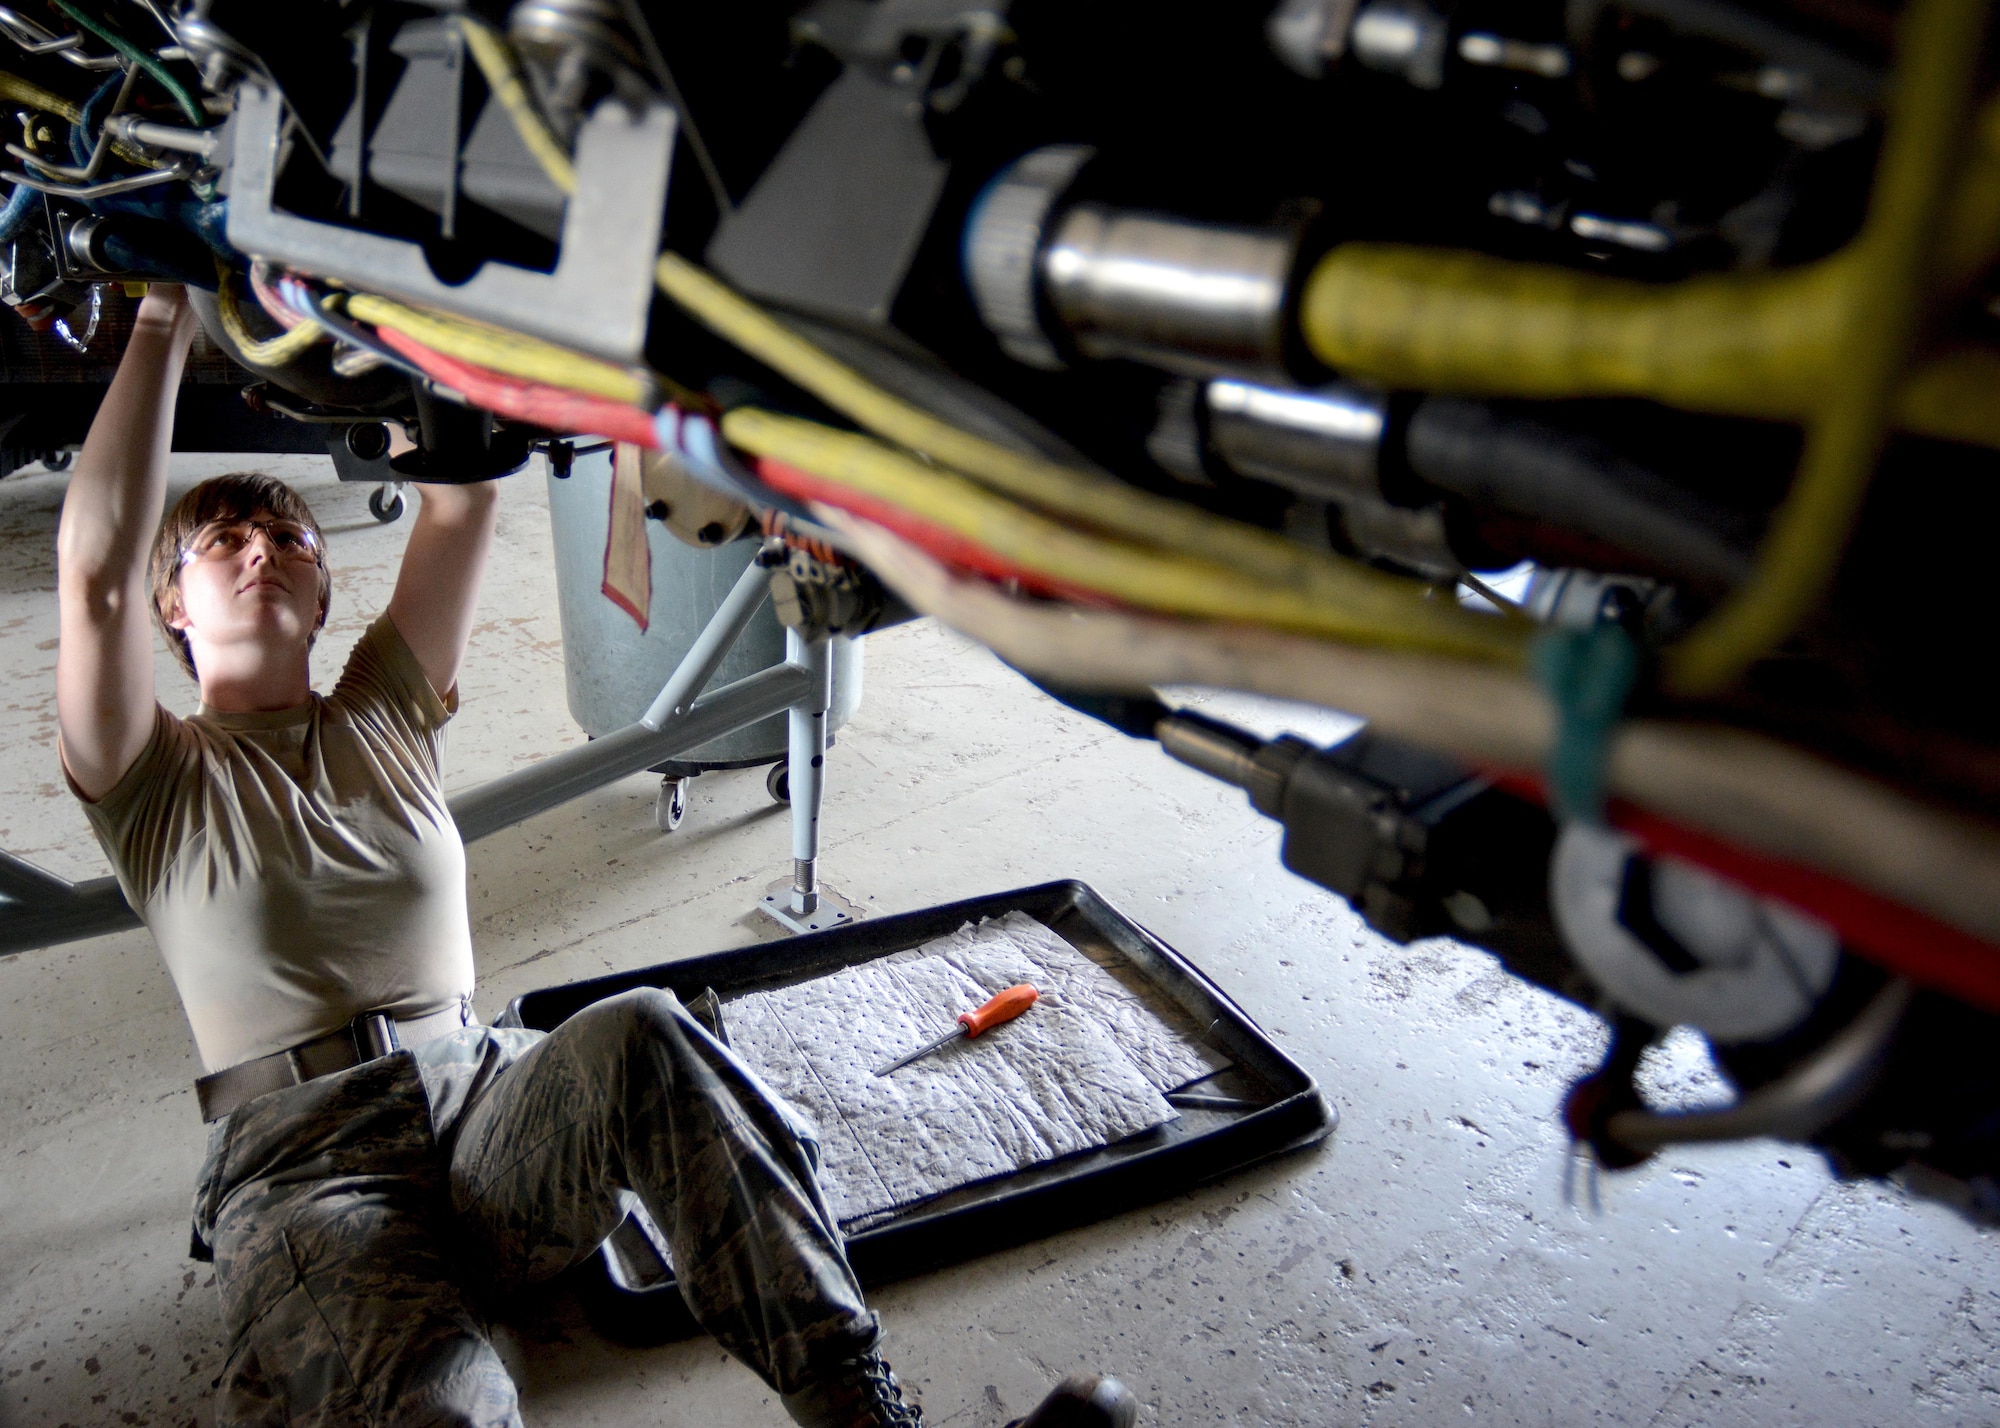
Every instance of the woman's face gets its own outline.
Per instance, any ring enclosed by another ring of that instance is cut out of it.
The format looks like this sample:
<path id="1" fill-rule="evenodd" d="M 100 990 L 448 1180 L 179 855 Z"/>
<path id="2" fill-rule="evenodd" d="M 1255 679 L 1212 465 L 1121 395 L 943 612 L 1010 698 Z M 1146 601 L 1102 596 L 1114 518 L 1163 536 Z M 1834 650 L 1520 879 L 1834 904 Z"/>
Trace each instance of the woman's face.
<path id="1" fill-rule="evenodd" d="M 199 667 L 203 647 L 219 652 L 231 646 L 252 645 L 274 654 L 309 645 L 321 612 L 319 542 L 314 532 L 285 519 L 262 513 L 249 518 L 219 520 L 197 530 L 182 547 L 177 599 L 166 623 L 188 634 Z"/>

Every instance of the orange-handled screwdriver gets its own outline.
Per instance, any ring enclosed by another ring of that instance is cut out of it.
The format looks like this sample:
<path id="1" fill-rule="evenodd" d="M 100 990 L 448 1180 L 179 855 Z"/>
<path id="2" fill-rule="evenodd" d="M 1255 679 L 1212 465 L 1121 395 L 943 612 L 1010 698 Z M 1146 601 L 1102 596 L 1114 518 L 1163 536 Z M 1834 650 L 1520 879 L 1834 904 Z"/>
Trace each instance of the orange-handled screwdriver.
<path id="1" fill-rule="evenodd" d="M 883 1077 L 961 1037 L 974 1038 L 993 1027 L 1016 1018 L 1030 1008 L 1038 999 L 1038 990 L 1030 984 L 1018 984 L 1002 991 L 973 1011 L 962 1013 L 956 1018 L 958 1025 L 953 1031 L 911 1053 L 876 1070 L 874 1075 Z"/>

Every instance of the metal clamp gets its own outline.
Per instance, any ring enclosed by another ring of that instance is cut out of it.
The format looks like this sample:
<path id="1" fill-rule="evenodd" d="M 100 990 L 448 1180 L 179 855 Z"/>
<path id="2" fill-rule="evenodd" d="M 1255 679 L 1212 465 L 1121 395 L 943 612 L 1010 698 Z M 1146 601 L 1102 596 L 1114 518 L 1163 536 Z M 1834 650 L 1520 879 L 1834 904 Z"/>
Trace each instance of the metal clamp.
<path id="1" fill-rule="evenodd" d="M 1636 1152 L 1649 1153 L 1669 1144 L 1732 1141 L 1765 1135 L 1802 1142 L 1857 1105 L 1877 1079 L 1916 990 L 1909 981 L 1897 978 L 1886 985 L 1848 1026 L 1785 1075 L 1742 1097 L 1735 1105 L 1715 1110 L 1667 1112 L 1629 1109 L 1613 1113 L 1605 1123 L 1607 1136 Z"/>

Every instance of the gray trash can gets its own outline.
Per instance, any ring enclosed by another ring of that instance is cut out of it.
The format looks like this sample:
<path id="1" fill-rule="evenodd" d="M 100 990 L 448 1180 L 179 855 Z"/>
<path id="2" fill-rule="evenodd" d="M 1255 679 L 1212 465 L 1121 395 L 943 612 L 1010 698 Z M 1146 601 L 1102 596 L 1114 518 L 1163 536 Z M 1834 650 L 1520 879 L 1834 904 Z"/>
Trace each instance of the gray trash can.
<path id="1" fill-rule="evenodd" d="M 612 452 L 607 449 L 576 456 L 568 478 L 548 477 L 550 516 L 555 550 L 568 705 L 573 718 L 590 736 L 602 736 L 639 719 L 758 551 L 757 539 L 745 539 L 708 551 L 680 541 L 655 520 L 645 522 L 651 557 L 650 626 L 642 633 L 633 618 L 602 593 L 612 476 Z M 659 770 L 670 776 L 772 763 L 786 758 L 787 718 L 783 713 L 711 741 Z M 707 686 L 712 690 L 784 661 L 784 630 L 766 602 Z M 830 734 L 844 726 L 860 703 L 863 680 L 862 647 L 856 640 L 833 639 L 833 700 L 827 720 Z"/>

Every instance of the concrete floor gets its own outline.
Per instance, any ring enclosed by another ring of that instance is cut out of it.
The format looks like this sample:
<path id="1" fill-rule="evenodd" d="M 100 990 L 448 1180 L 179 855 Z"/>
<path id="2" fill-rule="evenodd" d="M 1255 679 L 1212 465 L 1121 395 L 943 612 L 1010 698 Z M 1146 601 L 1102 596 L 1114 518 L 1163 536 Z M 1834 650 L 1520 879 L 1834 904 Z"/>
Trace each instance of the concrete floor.
<path id="1" fill-rule="evenodd" d="M 1834 1183 L 1811 1154 L 1769 1143 L 1677 1152 L 1567 1204 L 1555 1101 L 1602 1047 L 1592 1018 L 1499 975 L 1484 955 L 1444 942 L 1397 948 L 1372 935 L 1336 900 L 1279 868 L 1274 829 L 1228 790 L 1045 700 L 982 651 L 926 623 L 872 638 L 866 703 L 830 760 L 825 875 L 873 909 L 896 911 L 1055 877 L 1081 876 L 1206 969 L 1319 1079 L 1344 1119 L 1326 1146 L 1124 1217 L 883 1290 L 889 1353 L 938 1425 L 996 1428 L 1077 1365 L 1116 1371 L 1142 1395 L 1145 1424 L 2000 1424 L 2000 1261 L 1990 1240 L 1939 1208 L 1880 1185 Z M 196 1070 L 184 1022 L 146 933 L 133 932 L 0 961 L 0 1425 L 201 1424 L 220 1356 L 209 1271 L 185 1259 L 188 1194 L 202 1143 L 189 1084 Z M 653 780 L 638 776 L 471 849 L 471 893 L 484 1016 L 528 988 L 745 943 L 763 934 L 746 911 L 787 858 L 787 830 L 754 771 L 704 776 L 682 831 L 662 837 L 652 825 Z M 0 844 L 71 878 L 103 870 L 82 818 L 62 790 L 54 751 L 52 537 L 64 481 L 30 473 L 0 487 Z M 542 477 L 505 482 L 500 541 L 452 735 L 453 786 L 473 783 L 578 741 L 566 712 Z M 505 1339 L 535 1425 L 779 1424 L 772 1396 L 705 1340 L 639 1352 L 607 1345 L 560 1298 Z M 316 665 L 324 678 L 386 598 L 408 523 L 379 528 L 321 461 L 284 457 L 266 465 L 305 487 L 330 532 L 338 602 Z M 1716 1094 L 1699 1048 L 1677 1042 L 1649 1068 L 1656 1095 Z M 225 459 L 180 457 L 176 482 L 225 468 Z M 161 655 L 161 690 L 180 709 L 191 693 Z M 1295 720 L 1255 710 L 1270 731 Z"/>

